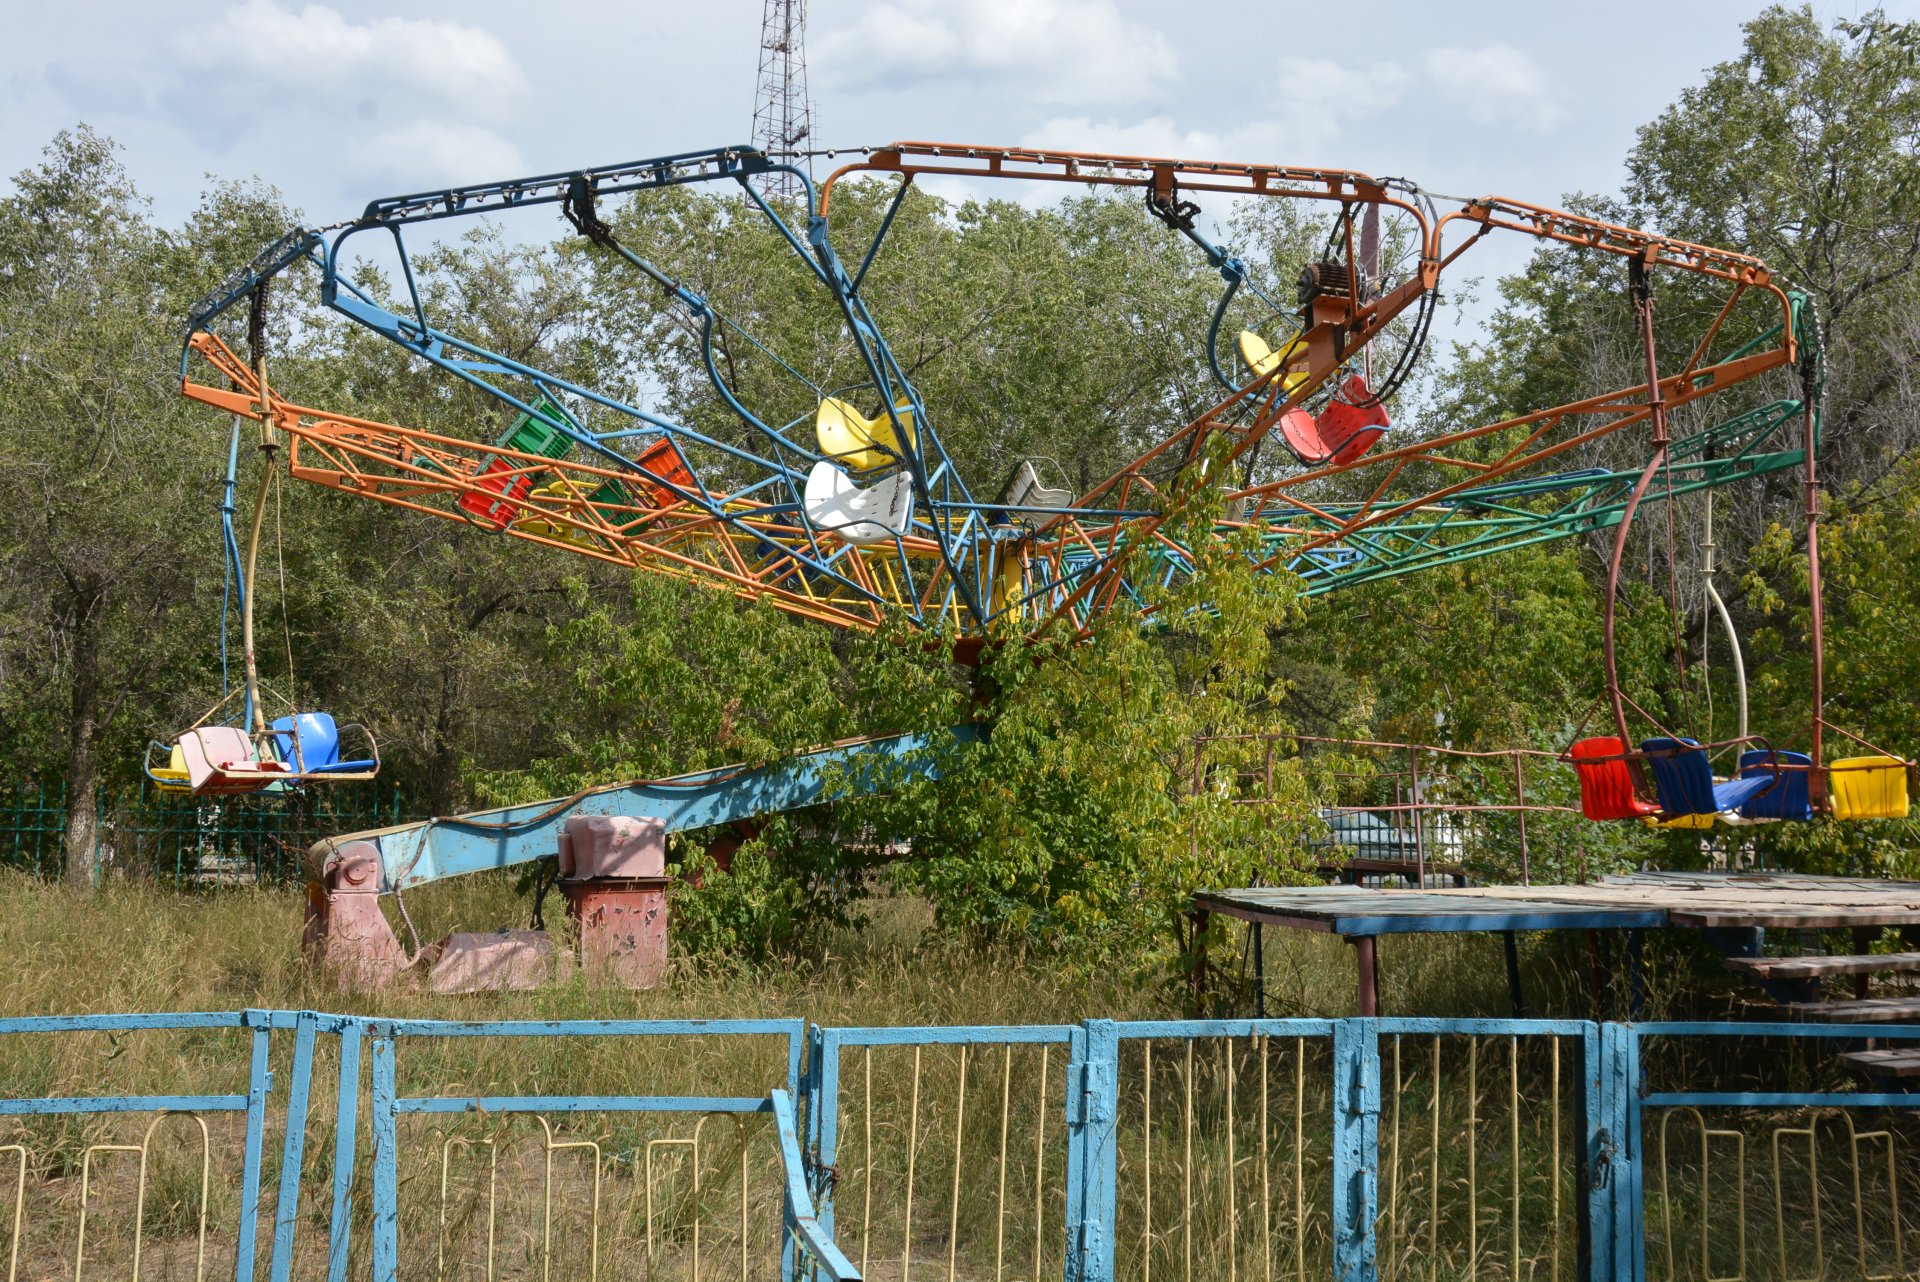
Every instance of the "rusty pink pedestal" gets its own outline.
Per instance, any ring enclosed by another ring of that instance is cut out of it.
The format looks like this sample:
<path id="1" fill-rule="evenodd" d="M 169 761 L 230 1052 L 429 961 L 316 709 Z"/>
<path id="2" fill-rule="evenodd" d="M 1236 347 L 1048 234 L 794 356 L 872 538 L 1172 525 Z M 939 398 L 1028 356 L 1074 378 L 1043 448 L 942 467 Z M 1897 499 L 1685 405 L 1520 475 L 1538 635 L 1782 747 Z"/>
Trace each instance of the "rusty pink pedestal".
<path id="1" fill-rule="evenodd" d="M 659 820 L 608 816 L 577 816 L 567 820 L 559 839 L 560 886 L 579 931 L 582 964 L 590 982 L 611 983 L 634 989 L 655 987 L 664 980 L 668 953 L 667 878 L 665 874 L 665 827 Z"/>
<path id="2" fill-rule="evenodd" d="M 328 853 L 310 889 L 305 934 L 307 952 L 352 988 L 379 988 L 414 968 L 433 966 L 437 981 L 444 962 L 458 971 L 432 986 L 469 992 L 479 987 L 528 987 L 557 970 L 552 952 L 534 947 L 523 931 L 480 937 L 454 936 L 412 959 L 396 937 L 379 903 L 380 866 L 378 849 L 369 842 L 351 842 Z M 657 986 L 666 977 L 668 928 L 664 825 L 659 820 L 601 816 L 577 816 L 567 821 L 559 838 L 560 887 L 579 931 L 581 962 L 591 981 L 639 989 Z"/>

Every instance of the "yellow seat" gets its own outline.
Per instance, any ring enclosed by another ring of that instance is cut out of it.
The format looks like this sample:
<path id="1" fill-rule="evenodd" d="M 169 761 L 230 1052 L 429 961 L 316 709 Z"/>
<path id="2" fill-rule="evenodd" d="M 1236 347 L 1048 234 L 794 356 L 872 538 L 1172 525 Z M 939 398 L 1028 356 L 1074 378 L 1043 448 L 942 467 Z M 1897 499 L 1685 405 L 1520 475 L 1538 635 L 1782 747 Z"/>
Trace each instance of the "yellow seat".
<path id="1" fill-rule="evenodd" d="M 904 444 L 892 421 L 885 413 L 870 421 L 846 401 L 830 396 L 821 403 L 816 420 L 816 433 L 821 453 L 851 471 L 863 471 L 883 466 L 903 459 L 916 442 L 910 402 L 896 402 L 895 408 L 904 436 Z"/>
<path id="2" fill-rule="evenodd" d="M 167 767 L 153 769 L 148 773 L 159 791 L 167 793 L 184 793 L 192 791 L 185 754 L 177 741 L 171 748 Z"/>
<path id="3" fill-rule="evenodd" d="M 564 540 L 581 545 L 592 545 L 593 539 L 587 532 L 573 525 L 549 519 L 536 511 L 515 519 L 512 523 L 513 529 L 539 536 Z M 528 500 L 545 500 L 550 503 L 567 501 L 574 496 L 575 490 L 565 480 L 557 480 L 531 490 Z"/>
<path id="4" fill-rule="evenodd" d="M 1906 762 L 1889 756 L 1873 755 L 1834 760 L 1828 767 L 1829 792 L 1834 816 L 1843 819 L 1905 818 L 1910 809 Z"/>
<path id="5" fill-rule="evenodd" d="M 1261 335 L 1250 331 L 1240 331 L 1237 344 L 1239 353 L 1255 377 L 1264 377 L 1278 368 L 1289 366 L 1305 357 L 1306 349 L 1304 339 L 1296 338 L 1276 352 Z M 1306 371 L 1296 371 L 1283 376 L 1279 383 L 1284 394 L 1291 394 L 1308 376 Z"/>
<path id="6" fill-rule="evenodd" d="M 1657 819 L 1648 815 L 1643 821 L 1648 828 L 1667 830 L 1709 830 L 1713 828 L 1718 817 L 1717 814 L 1683 814 L 1667 819 Z"/>

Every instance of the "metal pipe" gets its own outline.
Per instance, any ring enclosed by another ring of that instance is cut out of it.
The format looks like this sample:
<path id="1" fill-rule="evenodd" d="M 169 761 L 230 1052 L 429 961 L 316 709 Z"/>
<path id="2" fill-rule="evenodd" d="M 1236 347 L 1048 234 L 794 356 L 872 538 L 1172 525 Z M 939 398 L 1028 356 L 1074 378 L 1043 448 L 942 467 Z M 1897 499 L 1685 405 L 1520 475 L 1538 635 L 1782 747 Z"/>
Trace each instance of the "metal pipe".
<path id="1" fill-rule="evenodd" d="M 1501 931 L 1512 1015 L 1516 1020 L 1525 1018 L 1522 986 L 1516 932 L 1512 930 Z"/>
<path id="2" fill-rule="evenodd" d="M 1632 264 L 1632 286 L 1647 370 L 1648 405 L 1653 429 L 1653 452 L 1622 511 L 1609 563 L 1605 598 L 1603 602 L 1603 654 L 1608 693 L 1617 733 L 1624 747 L 1630 743 L 1623 699 L 1618 680 L 1615 631 L 1620 574 L 1629 532 L 1636 511 L 1654 474 L 1666 460 L 1668 445 L 1666 409 L 1659 385 L 1652 319 L 1652 297 L 1647 285 L 1644 264 L 1637 260 Z"/>
<path id="3" fill-rule="evenodd" d="M 1355 947 L 1358 985 L 1358 1014 L 1362 1017 L 1372 1017 L 1378 1014 L 1378 985 L 1376 943 L 1374 936 L 1357 936 L 1352 941 Z"/>
<path id="4" fill-rule="evenodd" d="M 1717 572 L 1717 546 L 1713 539 L 1713 499 L 1709 494 L 1705 510 L 1705 538 L 1701 549 L 1703 557 L 1702 570 L 1705 593 L 1728 639 L 1736 681 L 1737 705 L 1737 738 L 1746 738 L 1748 734 L 1749 715 L 1748 692 L 1743 657 L 1738 636 L 1728 611 L 1714 583 L 1714 577 Z M 1707 667 L 1707 652 L 1703 633 L 1702 669 L 1704 674 Z M 1710 682 L 1707 690 L 1711 699 Z"/>
<path id="5" fill-rule="evenodd" d="M 1618 682 L 1615 630 L 1620 577 L 1627 539 L 1633 516 L 1653 476 L 1664 460 L 1666 447 L 1659 445 L 1639 478 L 1622 513 L 1609 563 L 1606 590 L 1603 602 L 1603 657 L 1608 695 L 1617 733 L 1624 748 L 1630 745 L 1623 695 Z"/>
<path id="6" fill-rule="evenodd" d="M 1705 584 L 1706 595 L 1728 638 L 1736 680 L 1737 696 L 1737 732 L 1735 737 L 1741 739 L 1748 737 L 1749 704 L 1745 669 L 1738 636 L 1729 613 L 1712 580 L 1710 569 Z"/>
<path id="7" fill-rule="evenodd" d="M 1524 796 L 1524 770 L 1520 754 L 1516 751 L 1513 758 L 1516 783 L 1516 808 L 1518 816 L 1518 829 L 1521 869 L 1521 881 L 1523 886 L 1530 884 L 1530 861 L 1526 822 L 1526 812 Z"/>
<path id="8" fill-rule="evenodd" d="M 1810 376 L 1804 394 L 1805 510 L 1809 575 L 1812 687 L 1811 759 L 1816 770 L 1823 765 L 1824 669 L 1823 608 L 1818 536 L 1819 504 L 1817 484 L 1815 387 Z"/>
<path id="9" fill-rule="evenodd" d="M 1409 747 L 1408 751 L 1410 766 L 1410 787 L 1415 808 L 1412 812 L 1414 832 L 1417 872 L 1417 887 L 1424 890 L 1427 876 L 1421 813 L 1418 808 L 1420 800 L 1420 789 L 1417 758 L 1418 748 Z"/>

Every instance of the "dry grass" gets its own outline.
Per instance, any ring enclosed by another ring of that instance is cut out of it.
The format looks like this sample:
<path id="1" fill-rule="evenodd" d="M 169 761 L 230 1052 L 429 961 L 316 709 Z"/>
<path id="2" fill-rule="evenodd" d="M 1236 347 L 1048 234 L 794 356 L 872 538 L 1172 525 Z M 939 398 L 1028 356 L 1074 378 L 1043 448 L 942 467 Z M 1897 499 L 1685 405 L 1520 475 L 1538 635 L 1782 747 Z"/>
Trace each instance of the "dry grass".
<path id="1" fill-rule="evenodd" d="M 879 901 L 867 930 L 826 941 L 816 958 L 753 970 L 681 963 L 669 986 L 641 994 L 588 986 L 577 977 L 535 992 L 444 998 L 416 991 L 346 993 L 302 963 L 296 944 L 304 904 L 296 891 L 244 889 L 192 897 L 127 883 L 86 898 L 19 877 L 0 877 L 0 1015 L 301 1007 L 397 1017 L 507 1019 L 803 1017 L 824 1026 L 1076 1023 L 1091 1016 L 1146 1020 L 1181 1015 L 1182 986 L 1164 965 L 1112 966 L 965 946 L 933 935 L 921 904 Z M 1063 1236 L 1065 1051 L 991 1045 L 847 1052 L 841 1066 L 838 1237 L 877 1279 L 958 1278 L 1004 1280 L 1058 1277 Z M 1118 1257 L 1124 1279 L 1322 1277 L 1329 1266 L 1329 1065 L 1324 1046 L 1207 1041 L 1128 1043 L 1121 1057 Z M 1465 1039 L 1449 1039 L 1436 1115 L 1429 1039 L 1409 1039 L 1401 1084 L 1382 1116 L 1382 1264 L 1400 1282 L 1463 1278 L 1572 1279 L 1570 1166 L 1553 1162 L 1547 1045 L 1532 1043 L 1516 1081 L 1503 1038 L 1484 1039 L 1476 1071 Z M 599 1276 L 692 1279 L 696 1226 L 703 1279 L 777 1276 L 778 1163 L 767 1122 L 601 1113 L 550 1117 L 555 1144 L 599 1146 Z M 554 1148 L 549 1225 L 547 1133 L 534 1116 L 411 1117 L 400 1119 L 402 1276 L 444 1276 L 483 1278 L 491 1223 L 496 1278 L 540 1278 L 552 1240 L 552 1278 L 588 1277 L 594 1149 Z M 761 1095 L 786 1079 L 786 1046 L 778 1038 L 403 1039 L 397 1064 L 402 1095 L 563 1094 Z M 99 1147 L 140 1142 L 147 1116 L 9 1121 L 0 1139 L 28 1149 L 20 1277 L 71 1276 L 84 1173 L 91 1181 L 86 1266 L 124 1271 L 133 1243 L 138 1157 Z M 13 1037 L 0 1042 L 0 1096 L 246 1090 L 246 1034 L 221 1032 Z M 1382 949 L 1383 1009 L 1445 1015 L 1505 1015 L 1507 996 L 1498 940 L 1472 936 L 1389 941 Z M 156 1131 L 145 1206 L 143 1278 L 195 1277 L 201 1160 L 197 1123 L 174 1117 Z M 1268 931 L 1269 1014 L 1348 1015 L 1355 997 L 1351 949 L 1324 936 Z M 322 1039 L 296 1234 L 295 1278 L 323 1277 L 334 1140 L 334 1048 Z M 503 880 L 471 878 L 408 896 L 421 935 L 518 923 L 525 910 Z M 210 1116 L 207 1276 L 231 1274 L 239 1220 L 240 1118 Z M 1846 1144 L 1822 1133 L 1822 1176 L 1836 1277 L 1882 1264 L 1892 1237 L 1870 1223 L 1865 1264 L 1855 1264 Z M 1580 950 L 1530 950 L 1525 978 L 1537 1013 L 1584 1014 Z M 1745 1119 L 1754 1261 L 1770 1253 L 1774 1195 L 1765 1160 L 1775 1120 Z M 268 1250 L 290 1038 L 274 1050 L 258 1258 Z M 355 1182 L 354 1275 L 365 1270 L 371 1141 L 363 1086 Z M 1673 1156 L 1674 1203 L 1693 1208 L 1703 1177 L 1684 1143 Z M 1675 1237 L 1677 1275 L 1698 1272 L 1696 1239 L 1652 1225 L 1658 1260 Z M 1572 1142 L 1572 1062 L 1561 1070 L 1562 1144 Z M 1713 1267 L 1729 1269 L 1734 1230 L 1722 1222 L 1712 1233 Z M 0 1148 L 0 1193 L 10 1192 L 17 1156 Z M 1811 1245 L 1790 1239 L 1782 1258 L 1803 1264 Z M 1514 1181 L 1520 1189 L 1519 1237 L 1511 1214 Z M 1716 1193 L 1729 1166 L 1715 1150 Z M 1736 1197 L 1711 1199 L 1723 1221 Z"/>

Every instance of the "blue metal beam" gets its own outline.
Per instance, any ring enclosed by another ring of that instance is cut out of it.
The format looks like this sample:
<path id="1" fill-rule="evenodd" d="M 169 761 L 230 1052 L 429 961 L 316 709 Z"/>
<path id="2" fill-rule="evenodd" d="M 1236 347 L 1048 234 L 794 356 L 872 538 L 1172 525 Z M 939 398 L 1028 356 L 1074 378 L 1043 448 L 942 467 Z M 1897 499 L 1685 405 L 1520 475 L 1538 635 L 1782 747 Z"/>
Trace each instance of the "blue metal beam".
<path id="1" fill-rule="evenodd" d="M 833 745 L 760 767 L 726 767 L 658 780 L 609 785 L 561 798 L 327 838 L 309 852 L 309 871 L 315 871 L 326 856 L 348 842 L 367 841 L 380 851 L 382 894 L 448 877 L 516 865 L 556 853 L 558 835 L 567 819 L 578 814 L 659 818 L 669 832 L 698 829 L 884 790 L 905 781 L 938 777 L 937 736 L 910 734 Z M 973 743 L 984 733 L 978 725 L 963 724 L 948 731 L 957 746 Z"/>

